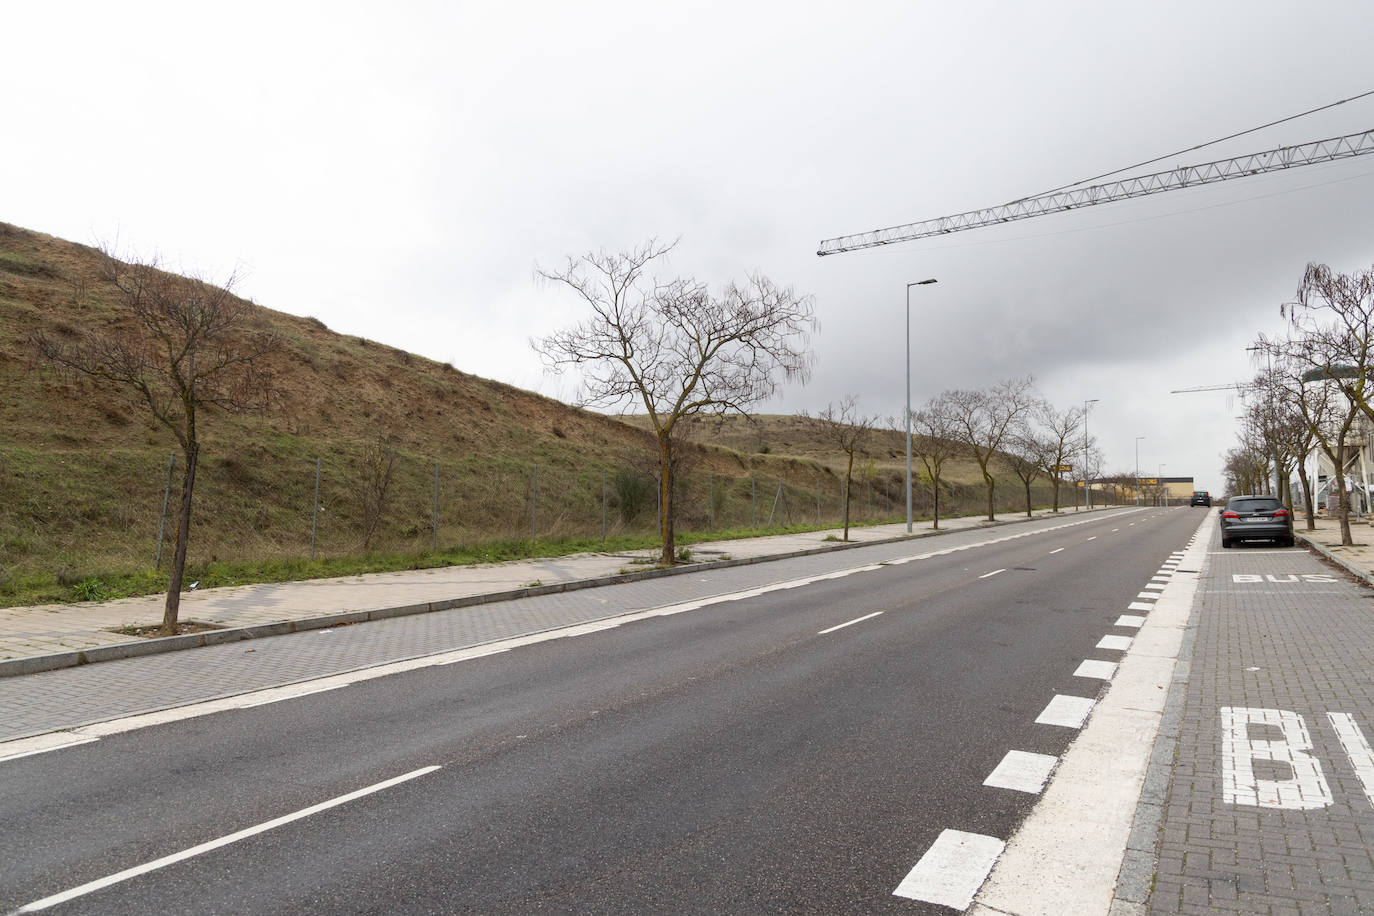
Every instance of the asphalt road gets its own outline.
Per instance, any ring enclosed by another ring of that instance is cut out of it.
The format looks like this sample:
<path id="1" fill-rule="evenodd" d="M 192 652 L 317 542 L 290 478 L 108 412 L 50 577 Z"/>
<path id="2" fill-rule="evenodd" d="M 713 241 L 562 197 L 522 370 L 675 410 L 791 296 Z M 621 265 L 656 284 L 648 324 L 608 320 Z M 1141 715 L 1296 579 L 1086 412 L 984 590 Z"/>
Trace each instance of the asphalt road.
<path id="1" fill-rule="evenodd" d="M 1095 647 L 1144 583 L 1198 526 L 1198 511 L 1145 509 L 898 565 L 891 565 L 471 660 L 356 683 L 346 688 L 119 734 L 89 744 L 0 763 L 0 912 L 16 908 L 264 824 L 270 828 L 60 902 L 52 913 L 484 912 L 950 912 L 893 895 L 893 890 L 944 829 L 1009 836 L 1035 803 L 1035 795 L 982 785 L 1010 748 L 1058 756 L 1077 731 L 1033 721 L 1056 694 L 1095 696 L 1106 682 L 1072 676 L 1082 659 L 1121 657 Z M 278 819 L 374 786 L 375 791 L 282 824 Z M 927 540 L 910 554 L 941 549 Z"/>

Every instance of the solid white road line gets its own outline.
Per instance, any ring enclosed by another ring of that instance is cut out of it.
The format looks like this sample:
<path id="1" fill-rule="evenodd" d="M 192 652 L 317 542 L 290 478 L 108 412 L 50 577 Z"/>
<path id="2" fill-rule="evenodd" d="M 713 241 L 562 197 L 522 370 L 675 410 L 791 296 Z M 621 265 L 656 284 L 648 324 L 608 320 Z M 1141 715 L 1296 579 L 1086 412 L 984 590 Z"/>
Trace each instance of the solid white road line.
<path id="1" fill-rule="evenodd" d="M 819 630 L 817 635 L 825 635 L 869 619 L 879 616 L 885 612 L 878 611 L 820 631 Z"/>
<path id="2" fill-rule="evenodd" d="M 4 762 L 51 751 L 64 749 L 100 740 L 98 736 L 82 737 L 72 739 L 69 733 L 59 732 L 38 737 L 51 739 L 47 741 L 33 743 L 37 746 L 31 746 L 27 749 L 0 757 L 0 762 Z"/>
<path id="3" fill-rule="evenodd" d="M 1146 617 L 1137 615 L 1121 615 L 1114 625 L 1121 627 L 1139 628 L 1143 626 Z"/>
<path id="4" fill-rule="evenodd" d="M 1056 695 L 1036 719 L 1036 723 L 1072 728 L 1081 728 L 1095 704 L 1095 699 L 1065 695 Z"/>
<path id="5" fill-rule="evenodd" d="M 20 908 L 17 913 L 37 912 L 104 888 L 259 834 L 435 771 L 442 767 L 436 765 L 422 768 L 355 791 L 298 811 L 120 872 L 28 904 Z"/>
<path id="6" fill-rule="evenodd" d="M 985 880 L 1005 846 L 1003 841 L 994 837 L 946 829 L 894 891 L 894 895 L 964 910 L 971 904 L 974 895 Z"/>
<path id="7" fill-rule="evenodd" d="M 1125 651 L 1129 650 L 1133 638 L 1126 636 L 1107 635 L 1102 638 L 1096 646 L 1096 648 L 1103 649 Z"/>
<path id="8" fill-rule="evenodd" d="M 1105 680 L 1111 680 L 1118 667 L 1116 663 L 1098 660 L 1086 660 L 1074 671 L 1074 676 L 1094 678 Z"/>
<path id="9" fill-rule="evenodd" d="M 308 682 L 270 691 L 263 691 L 251 696 L 247 701 L 239 704 L 239 708 L 252 708 L 299 697 L 320 693 L 348 686 L 353 682 L 346 681 L 341 683 L 330 683 Z"/>
<path id="10" fill-rule="evenodd" d="M 977 577 L 980 579 L 983 579 L 991 577 L 1006 571 L 1005 567 L 984 574 Z"/>
<path id="11" fill-rule="evenodd" d="M 984 782 L 985 786 L 1010 789 L 1031 794 L 1040 794 L 1058 760 L 1056 756 L 1012 750 L 1007 753 L 999 764 Z"/>

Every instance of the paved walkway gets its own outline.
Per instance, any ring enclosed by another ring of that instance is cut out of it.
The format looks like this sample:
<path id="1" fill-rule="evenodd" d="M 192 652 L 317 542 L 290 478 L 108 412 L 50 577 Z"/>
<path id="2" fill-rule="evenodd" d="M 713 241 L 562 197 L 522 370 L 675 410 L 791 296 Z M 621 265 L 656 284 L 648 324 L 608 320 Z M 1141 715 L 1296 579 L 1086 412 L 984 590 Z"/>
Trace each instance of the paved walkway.
<path id="1" fill-rule="evenodd" d="M 267 627 L 308 622 L 316 626 L 439 609 L 485 600 L 526 596 L 579 582 L 595 581 L 649 570 L 657 554 L 654 549 L 620 553 L 590 553 L 559 557 L 270 584 L 247 585 L 186 592 L 182 598 L 180 617 L 224 628 Z M 114 632 L 118 628 L 159 624 L 163 615 L 163 594 L 109 601 L 0 609 L 0 675 L 26 673 L 90 661 L 124 657 L 153 648 L 151 640 L 141 640 Z M 692 558 L 701 562 L 751 561 L 842 548 L 841 529 L 692 544 Z M 904 523 L 850 529 L 851 544 L 873 543 L 909 537 Z M 959 531 L 989 526 L 981 516 L 940 520 L 940 531 Z M 913 536 L 935 535 L 928 521 L 916 524 Z M 1014 522 L 1025 517 L 1010 514 L 999 517 L 998 524 Z M 179 636 L 180 644 L 193 645 L 196 641 Z M 1074 516 L 1072 507 L 1062 515 Z"/>

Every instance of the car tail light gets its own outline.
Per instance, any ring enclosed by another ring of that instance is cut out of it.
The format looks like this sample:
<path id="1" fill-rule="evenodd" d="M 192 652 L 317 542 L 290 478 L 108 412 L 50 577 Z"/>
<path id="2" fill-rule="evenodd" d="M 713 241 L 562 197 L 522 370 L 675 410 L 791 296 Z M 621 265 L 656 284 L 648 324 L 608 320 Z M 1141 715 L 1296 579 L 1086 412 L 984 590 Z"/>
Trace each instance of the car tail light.
<path id="1" fill-rule="evenodd" d="M 1240 517 L 1236 512 L 1232 511 L 1227 511 L 1221 516 L 1225 519 L 1239 519 Z"/>
<path id="2" fill-rule="evenodd" d="M 1285 518 L 1289 517 L 1289 513 L 1287 509 L 1280 508 L 1273 513 L 1273 518 Z"/>

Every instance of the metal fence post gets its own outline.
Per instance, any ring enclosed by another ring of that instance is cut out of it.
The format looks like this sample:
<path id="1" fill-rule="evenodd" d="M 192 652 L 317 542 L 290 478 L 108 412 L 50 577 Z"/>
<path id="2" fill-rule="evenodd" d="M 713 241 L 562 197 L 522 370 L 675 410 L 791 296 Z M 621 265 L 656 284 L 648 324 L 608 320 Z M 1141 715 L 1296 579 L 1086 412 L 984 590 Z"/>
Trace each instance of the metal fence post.
<path id="1" fill-rule="evenodd" d="M 314 496 L 312 507 L 312 519 L 311 540 L 310 559 L 313 563 L 316 553 L 316 543 L 317 521 L 319 506 L 319 493 L 321 470 L 321 458 L 317 456 L 317 462 L 315 479 Z"/>
<path id="2" fill-rule="evenodd" d="M 602 540 L 605 541 L 607 537 L 607 505 L 608 501 L 607 486 L 607 471 L 603 468 L 602 478 L 603 488 L 602 511 Z"/>
<path id="3" fill-rule="evenodd" d="M 175 458 L 175 452 L 170 452 L 169 457 L 168 473 L 159 525 L 155 563 L 155 571 L 160 568 L 160 560 L 162 549 L 166 515 L 168 506 Z"/>
<path id="4" fill-rule="evenodd" d="M 708 475 L 708 507 L 709 529 L 714 530 L 715 519 L 714 498 L 714 480 L 713 473 Z"/>
<path id="5" fill-rule="evenodd" d="M 751 475 L 751 527 L 757 527 L 756 481 L 755 478 Z"/>
<path id="6" fill-rule="evenodd" d="M 818 525 L 821 524 L 821 485 L 818 477 L 816 487 L 816 503 L 817 513 L 816 520 Z"/>
<path id="7" fill-rule="evenodd" d="M 532 542 L 536 540 L 537 526 L 538 496 L 538 487 L 537 464 L 533 465 L 532 484 L 532 504 L 531 527 L 531 538 Z"/>
<path id="8" fill-rule="evenodd" d="M 439 462 L 437 459 L 434 464 L 433 497 L 433 527 L 432 552 L 437 553 L 438 506 L 439 468 Z"/>

